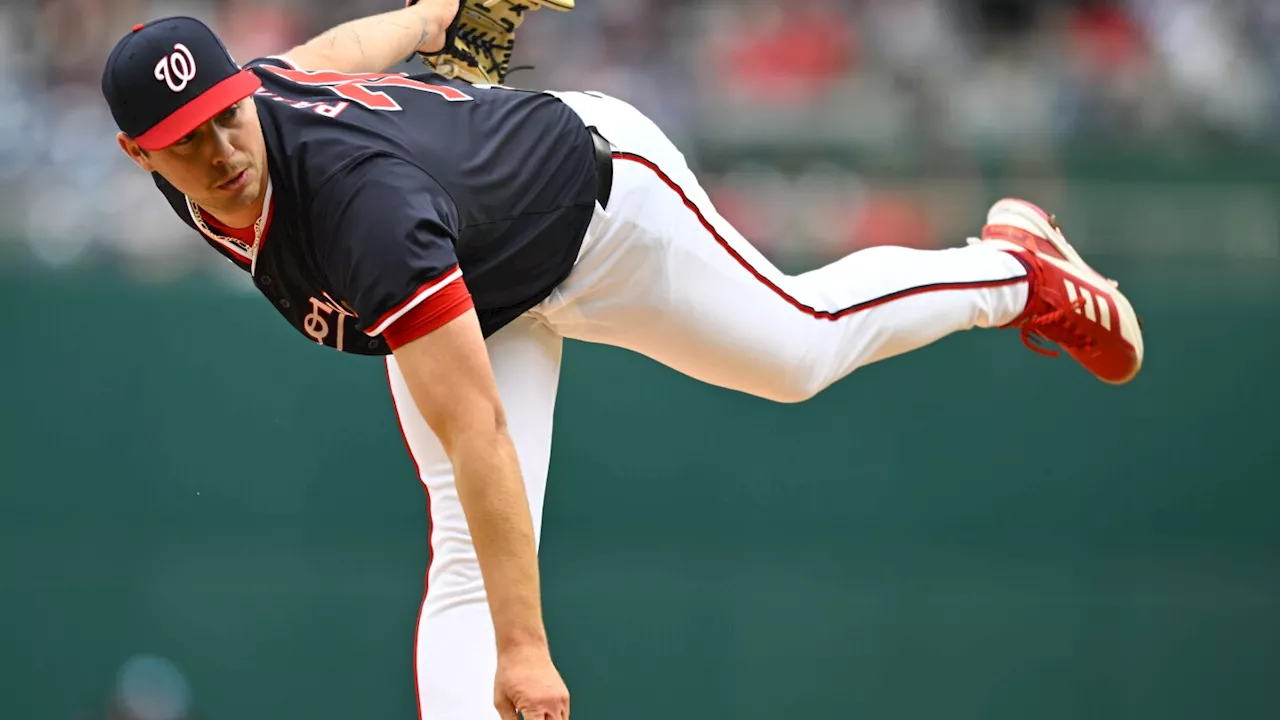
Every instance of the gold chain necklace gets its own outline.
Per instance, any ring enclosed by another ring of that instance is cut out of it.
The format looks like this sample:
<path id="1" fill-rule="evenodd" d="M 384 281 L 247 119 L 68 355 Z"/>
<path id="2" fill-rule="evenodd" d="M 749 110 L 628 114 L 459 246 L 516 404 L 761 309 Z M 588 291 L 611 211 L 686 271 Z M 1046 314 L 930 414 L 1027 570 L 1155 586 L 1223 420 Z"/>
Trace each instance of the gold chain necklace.
<path id="1" fill-rule="evenodd" d="M 254 233 L 254 238 L 252 246 L 237 238 L 230 237 L 214 231 L 207 224 L 199 207 L 193 203 L 189 197 L 184 196 L 190 214 L 200 230 L 210 237 L 223 243 L 233 245 L 242 249 L 251 259 L 256 261 L 256 252 L 260 244 L 266 220 L 270 212 L 270 208 L 272 189 L 270 179 L 268 179 L 262 210 L 260 215 L 253 225 Z"/>

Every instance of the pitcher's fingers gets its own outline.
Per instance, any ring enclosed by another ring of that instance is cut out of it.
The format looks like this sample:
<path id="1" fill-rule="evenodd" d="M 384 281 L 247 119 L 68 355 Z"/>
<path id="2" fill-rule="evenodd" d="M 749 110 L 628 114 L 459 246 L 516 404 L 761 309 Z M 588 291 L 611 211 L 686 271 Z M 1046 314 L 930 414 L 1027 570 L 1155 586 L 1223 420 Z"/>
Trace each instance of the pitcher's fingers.
<path id="1" fill-rule="evenodd" d="M 495 707 L 499 714 L 502 720 L 524 720 L 521 715 L 508 700 L 504 698 L 495 702 Z"/>

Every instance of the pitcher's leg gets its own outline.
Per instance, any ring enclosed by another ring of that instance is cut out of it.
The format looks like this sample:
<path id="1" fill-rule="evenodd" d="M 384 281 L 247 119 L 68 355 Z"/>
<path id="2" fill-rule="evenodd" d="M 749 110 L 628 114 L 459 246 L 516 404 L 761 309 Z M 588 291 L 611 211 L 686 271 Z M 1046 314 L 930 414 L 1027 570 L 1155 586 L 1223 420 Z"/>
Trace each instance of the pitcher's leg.
<path id="1" fill-rule="evenodd" d="M 454 718 L 498 719 L 493 700 L 496 660 L 493 630 L 482 577 L 456 488 L 449 458 L 419 413 L 393 357 L 387 357 L 387 368 L 392 395 L 404 436 L 427 493 L 431 527 L 431 561 L 415 640 L 415 673 L 422 720 L 450 720 Z M 541 520 L 551 445 L 554 405 L 558 385 L 562 339 L 543 324 L 525 315 L 488 339 L 488 349 L 527 491 L 536 538 L 540 538 Z"/>
<path id="2" fill-rule="evenodd" d="M 1011 254 L 983 246 L 936 251 L 889 248 L 870 248 L 803 275 L 788 276 L 776 269 L 717 213 L 682 160 L 668 153 L 669 171 L 651 160 L 624 153 L 616 159 L 614 189 L 606 217 L 592 231 L 576 269 L 545 305 L 548 319 L 563 336 L 631 348 L 703 381 L 779 401 L 802 401 L 862 365 L 915 349 L 956 331 L 1012 322 L 1027 302 L 1026 267 Z"/>

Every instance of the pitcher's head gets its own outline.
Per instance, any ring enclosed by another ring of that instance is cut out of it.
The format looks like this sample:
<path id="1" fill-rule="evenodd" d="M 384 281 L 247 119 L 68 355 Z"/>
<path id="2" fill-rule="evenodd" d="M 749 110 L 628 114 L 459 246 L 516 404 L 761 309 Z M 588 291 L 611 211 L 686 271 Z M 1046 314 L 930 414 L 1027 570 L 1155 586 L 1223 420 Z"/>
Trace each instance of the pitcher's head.
<path id="1" fill-rule="evenodd" d="M 261 85 L 252 71 L 240 68 L 216 34 L 201 21 L 187 17 L 169 17 L 138 25 L 118 42 L 106 62 L 102 78 L 102 91 L 120 131 L 117 138 L 122 149 L 144 170 L 158 173 L 203 208 L 222 214 L 236 215 L 253 206 L 265 190 L 266 175 L 265 144 L 252 95 Z"/>

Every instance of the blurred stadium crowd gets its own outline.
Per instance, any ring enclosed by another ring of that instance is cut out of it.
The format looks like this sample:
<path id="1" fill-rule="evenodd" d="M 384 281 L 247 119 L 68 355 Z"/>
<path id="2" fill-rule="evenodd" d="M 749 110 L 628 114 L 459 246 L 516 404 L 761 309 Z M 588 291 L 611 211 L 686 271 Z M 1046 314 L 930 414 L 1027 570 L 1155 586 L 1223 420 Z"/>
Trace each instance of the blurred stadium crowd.
<path id="1" fill-rule="evenodd" d="M 732 156 L 742 147 L 785 153 L 799 146 L 855 149 L 869 157 L 923 156 L 923 176 L 938 162 L 963 163 L 984 153 L 1029 149 L 1048 163 L 1085 138 L 1204 138 L 1266 143 L 1276 138 L 1280 110 L 1280 1 L 1258 0 L 580 0 L 574 13 L 535 13 L 521 30 L 515 64 L 534 66 L 511 74 L 510 84 L 526 87 L 600 90 L 628 100 L 659 121 L 697 167 L 707 155 Z M 399 6 L 393 0 L 0 0 L 0 96 L 10 110 L 0 117 L 0 255 L 22 246 L 44 264 L 56 267 L 107 257 L 167 278 L 216 259 L 172 215 L 143 174 L 127 162 L 114 143 L 115 128 L 98 91 L 102 60 L 133 23 L 173 13 L 202 17 L 223 35 L 238 61 L 282 51 L 343 20 Z M 929 245 L 940 232 L 907 196 L 871 192 L 856 168 L 837 164 L 784 173 L 768 160 L 707 170 L 707 184 L 726 216 L 767 249 L 833 253 L 853 245 L 887 242 Z M 397 69 L 413 71 L 423 66 L 414 61 Z M 981 210 L 966 208 L 968 221 Z"/>

